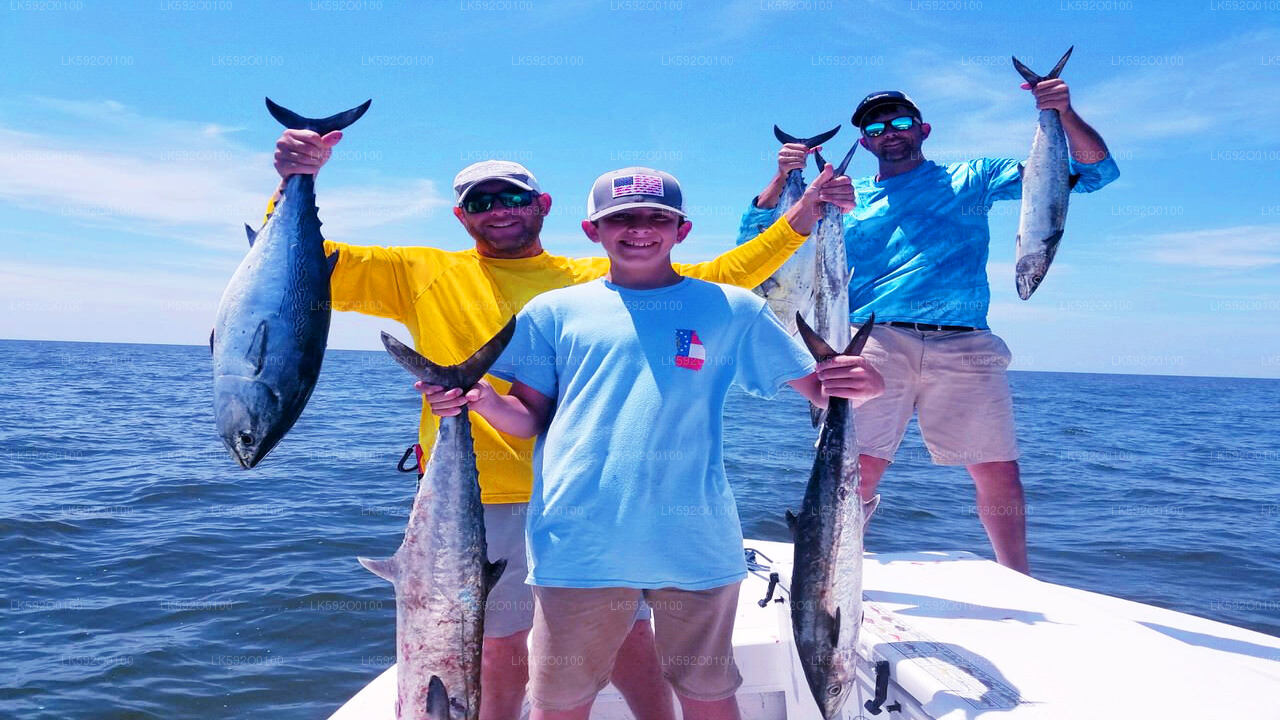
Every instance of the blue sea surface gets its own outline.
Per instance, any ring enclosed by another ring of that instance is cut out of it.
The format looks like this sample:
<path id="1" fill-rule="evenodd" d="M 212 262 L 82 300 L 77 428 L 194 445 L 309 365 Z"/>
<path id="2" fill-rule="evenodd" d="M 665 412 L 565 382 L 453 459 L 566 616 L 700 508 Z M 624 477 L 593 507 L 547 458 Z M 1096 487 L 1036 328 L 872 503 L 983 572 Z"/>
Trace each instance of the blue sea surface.
<path id="1" fill-rule="evenodd" d="M 5 718 L 324 718 L 394 660 L 395 609 L 391 586 L 356 564 L 356 555 L 386 556 L 398 547 L 415 487 L 414 476 L 393 469 L 401 453 L 415 438 L 419 401 L 408 376 L 383 353 L 330 350 L 312 402 L 290 434 L 256 470 L 241 471 L 213 432 L 209 349 L 201 347 L 0 341 L 0 713 Z M 1031 567 L 1041 579 L 1183 611 L 1280 636 L 1280 380 L 1013 372 L 1013 386 L 1027 493 Z M 735 393 L 726 409 L 728 463 L 747 537 L 788 540 L 782 511 L 799 506 L 812 458 L 813 435 L 803 399 L 791 392 L 770 403 Z M 883 499 L 866 541 L 870 551 L 961 549 L 992 556 L 976 512 L 972 484 L 963 469 L 932 466 L 913 426 L 881 485 Z"/>

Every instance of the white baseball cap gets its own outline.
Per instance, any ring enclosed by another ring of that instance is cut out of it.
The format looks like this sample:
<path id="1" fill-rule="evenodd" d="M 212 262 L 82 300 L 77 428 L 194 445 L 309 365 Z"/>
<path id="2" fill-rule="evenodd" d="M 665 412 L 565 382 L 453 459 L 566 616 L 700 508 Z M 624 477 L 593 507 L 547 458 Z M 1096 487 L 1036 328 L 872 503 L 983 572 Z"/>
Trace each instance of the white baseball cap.
<path id="1" fill-rule="evenodd" d="M 484 160 L 468 166 L 457 174 L 453 182 L 453 188 L 455 192 L 455 204 L 460 206 L 473 186 L 489 180 L 503 180 L 524 190 L 530 190 L 540 194 L 542 192 L 536 178 L 529 170 L 519 163 L 501 160 Z"/>

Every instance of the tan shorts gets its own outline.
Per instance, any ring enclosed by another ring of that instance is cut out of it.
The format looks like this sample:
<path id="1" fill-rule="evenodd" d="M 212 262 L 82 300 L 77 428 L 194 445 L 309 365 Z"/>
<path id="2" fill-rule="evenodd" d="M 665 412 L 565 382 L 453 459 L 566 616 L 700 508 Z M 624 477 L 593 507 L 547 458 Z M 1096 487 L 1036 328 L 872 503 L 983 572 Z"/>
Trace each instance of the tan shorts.
<path id="1" fill-rule="evenodd" d="M 1006 369 L 1012 357 L 1004 341 L 989 331 L 924 331 L 877 324 L 863 352 L 885 379 L 885 393 L 856 409 L 856 429 L 861 453 L 892 461 L 914 411 L 917 415 L 921 434 L 936 465 L 969 465 L 987 462 L 1016 460 L 1019 456 L 1014 427 L 1012 400 Z"/>
<path id="2" fill-rule="evenodd" d="M 529 629 L 533 626 L 534 602 L 532 590 L 526 583 L 528 573 L 525 534 L 527 503 L 484 504 L 487 552 L 490 562 L 506 558 L 506 568 L 487 596 L 484 626 L 484 637 L 506 637 Z M 647 621 L 651 616 L 650 609 L 641 602 L 634 619 Z"/>
<path id="3" fill-rule="evenodd" d="M 536 707 L 546 710 L 570 710 L 590 702 L 609 681 L 616 655 L 631 627 L 642 594 L 654 614 L 657 651 L 663 674 L 678 695 L 695 700 L 712 701 L 731 697 L 743 681 L 734 660 L 732 638 L 740 581 L 720 587 L 697 591 L 665 589 L 534 587 L 535 612 L 530 654 L 530 700 Z"/>

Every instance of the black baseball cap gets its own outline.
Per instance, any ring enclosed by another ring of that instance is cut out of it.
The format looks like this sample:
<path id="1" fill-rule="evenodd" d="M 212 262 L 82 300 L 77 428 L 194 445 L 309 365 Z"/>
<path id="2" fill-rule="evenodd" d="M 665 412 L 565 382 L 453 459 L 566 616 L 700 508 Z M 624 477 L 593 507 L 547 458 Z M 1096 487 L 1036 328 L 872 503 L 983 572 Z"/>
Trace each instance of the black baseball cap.
<path id="1" fill-rule="evenodd" d="M 920 111 L 914 102 L 904 93 L 895 90 L 875 91 L 868 95 L 859 103 L 850 120 L 856 127 L 861 128 L 866 117 L 882 108 L 892 106 L 903 106 L 911 110 L 915 115 L 917 119 L 922 119 Z"/>

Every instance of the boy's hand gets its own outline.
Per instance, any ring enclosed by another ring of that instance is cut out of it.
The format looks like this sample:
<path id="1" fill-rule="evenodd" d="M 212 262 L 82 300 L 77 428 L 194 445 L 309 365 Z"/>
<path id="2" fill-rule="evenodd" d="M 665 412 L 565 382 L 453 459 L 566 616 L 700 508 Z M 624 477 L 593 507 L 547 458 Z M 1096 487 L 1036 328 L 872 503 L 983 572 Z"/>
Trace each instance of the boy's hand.
<path id="1" fill-rule="evenodd" d="M 471 405 L 473 410 L 481 411 L 496 396 L 496 392 L 490 384 L 482 380 L 465 393 L 460 388 L 446 388 L 419 381 L 413 385 L 424 397 L 430 406 L 433 414 L 443 417 L 459 415 L 464 406 Z"/>
<path id="2" fill-rule="evenodd" d="M 834 167 L 829 163 L 824 166 L 820 175 L 811 183 L 797 202 L 786 214 L 787 221 L 795 231 L 803 235 L 811 234 L 821 214 L 822 203 L 827 202 L 839 206 L 844 213 L 851 210 L 857 205 L 850 178 L 846 176 L 834 177 Z"/>
<path id="3" fill-rule="evenodd" d="M 342 131 L 333 131 L 322 137 L 314 131 L 288 129 L 283 132 L 277 142 L 274 165 L 279 175 L 283 178 L 296 174 L 316 174 L 330 157 L 333 147 L 343 138 Z"/>
<path id="4" fill-rule="evenodd" d="M 885 388 L 883 377 L 866 358 L 859 356 L 838 356 L 817 365 L 816 374 L 824 394 L 830 396 L 844 397 L 853 402 L 855 406 L 881 395 Z"/>

